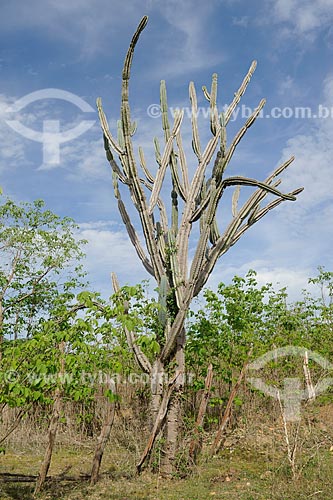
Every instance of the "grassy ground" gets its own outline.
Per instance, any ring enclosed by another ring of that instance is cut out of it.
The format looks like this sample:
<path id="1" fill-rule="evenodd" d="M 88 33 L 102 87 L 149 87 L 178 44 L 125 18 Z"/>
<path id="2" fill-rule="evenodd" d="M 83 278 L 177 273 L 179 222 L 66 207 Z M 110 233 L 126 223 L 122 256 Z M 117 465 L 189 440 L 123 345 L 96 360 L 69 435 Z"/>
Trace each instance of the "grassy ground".
<path id="1" fill-rule="evenodd" d="M 102 480 L 93 488 L 85 481 L 49 483 L 40 498 L 44 500 L 186 500 L 224 499 L 233 500 L 274 500 L 305 499 L 309 498 L 333 500 L 333 455 L 329 450 L 322 450 L 305 465 L 299 478 L 292 479 L 287 462 L 282 456 L 259 453 L 254 449 L 238 447 L 236 450 L 226 449 L 218 456 L 202 461 L 186 479 L 161 479 L 158 474 L 144 473 L 139 477 L 134 477 L 134 469 L 130 463 L 123 463 L 122 470 L 118 468 L 114 455 L 109 454 L 105 457 Z M 72 468 L 68 474 L 76 475 L 89 472 L 91 454 L 85 450 L 62 450 L 55 453 L 50 474 L 57 474 L 70 464 Z M 17 472 L 36 475 L 41 456 L 37 455 L 10 451 L 1 460 L 0 472 Z M 32 500 L 33 483 L 0 483 L 0 500 Z"/>
<path id="2" fill-rule="evenodd" d="M 204 500 L 209 499 L 224 500 L 333 500 L 333 404 L 322 407 L 314 408 L 304 416 L 297 443 L 297 478 L 293 479 L 288 461 L 284 434 L 280 419 L 263 413 L 256 419 L 252 408 L 250 418 L 245 416 L 229 435 L 220 454 L 215 457 L 210 457 L 204 453 L 199 464 L 191 471 L 187 470 L 185 457 L 180 456 L 178 463 L 179 474 L 172 479 L 163 479 L 156 473 L 143 472 L 141 476 L 135 476 L 135 465 L 145 442 L 137 442 L 142 436 L 139 430 L 133 433 L 133 424 L 113 429 L 112 439 L 103 460 L 101 481 L 92 488 L 86 480 L 49 482 L 39 500 Z M 68 442 L 68 435 L 59 435 L 49 475 L 56 476 L 66 470 L 66 475 L 78 477 L 82 474 L 89 474 L 93 453 L 93 441 Z M 0 453 L 0 473 L 14 473 L 37 475 L 45 445 L 27 434 L 6 447 L 6 454 Z M 3 483 L 0 476 L 0 500 L 33 500 L 34 483 Z M 206 436 L 205 451 L 209 449 L 210 436 Z M 156 455 L 153 459 L 157 471 L 159 459 Z M 291 443 L 294 434 L 290 434 Z"/>

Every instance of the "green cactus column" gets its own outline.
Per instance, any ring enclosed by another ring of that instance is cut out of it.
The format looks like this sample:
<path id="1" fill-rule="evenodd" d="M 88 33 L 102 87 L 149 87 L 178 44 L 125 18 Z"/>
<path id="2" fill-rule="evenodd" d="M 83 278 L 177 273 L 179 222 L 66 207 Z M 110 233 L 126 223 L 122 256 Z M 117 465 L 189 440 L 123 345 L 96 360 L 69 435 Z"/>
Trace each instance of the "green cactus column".
<path id="1" fill-rule="evenodd" d="M 179 436 L 179 426 L 181 415 L 181 395 L 185 373 L 185 321 L 191 302 L 201 291 L 212 272 L 218 259 L 230 249 L 252 225 L 285 200 L 294 201 L 303 188 L 285 194 L 277 189 L 281 181 L 278 177 L 293 162 L 292 158 L 279 167 L 263 181 L 241 176 L 226 177 L 225 173 L 238 144 L 259 115 L 265 104 L 264 98 L 231 141 L 227 142 L 227 125 L 246 90 L 256 67 L 256 60 L 252 63 L 245 77 L 226 110 L 219 112 L 217 104 L 218 79 L 217 74 L 213 74 L 210 92 L 203 86 L 203 93 L 209 104 L 211 137 L 204 148 L 199 134 L 197 97 L 194 82 L 189 83 L 189 92 L 192 114 L 191 118 L 193 158 L 188 162 L 183 145 L 181 130 L 184 114 L 183 109 L 175 113 L 172 125 L 169 121 L 166 82 L 162 80 L 160 86 L 160 98 L 164 146 L 161 146 L 157 138 L 153 139 L 157 168 L 147 164 L 143 149 L 139 148 L 137 161 L 132 140 L 137 125 L 131 121 L 129 98 L 129 85 L 131 66 L 135 48 L 141 33 L 147 24 L 148 18 L 144 15 L 131 41 L 123 66 L 120 116 L 116 140 L 111 132 L 99 98 L 97 104 L 104 140 L 106 155 L 112 170 L 112 180 L 119 211 L 131 241 L 145 269 L 156 281 L 159 293 L 159 309 L 156 335 L 160 348 L 155 360 L 151 363 L 136 342 L 135 332 L 126 332 L 128 342 L 141 369 L 150 375 L 152 395 L 151 416 L 152 430 L 138 466 L 139 472 L 151 452 L 157 435 L 164 426 L 166 442 L 162 467 L 167 475 L 173 472 Z M 121 185 L 128 190 L 141 227 L 144 243 L 140 239 L 121 196 Z M 230 186 L 234 190 L 229 217 L 227 212 L 221 216 L 219 206 L 224 194 Z M 240 188 L 252 190 L 244 203 L 240 207 Z M 188 166 L 194 162 L 197 166 L 191 179 Z M 268 195 L 274 195 L 273 201 L 265 201 Z M 190 244 L 193 258 L 189 258 Z M 166 186 L 170 191 L 165 193 Z"/>

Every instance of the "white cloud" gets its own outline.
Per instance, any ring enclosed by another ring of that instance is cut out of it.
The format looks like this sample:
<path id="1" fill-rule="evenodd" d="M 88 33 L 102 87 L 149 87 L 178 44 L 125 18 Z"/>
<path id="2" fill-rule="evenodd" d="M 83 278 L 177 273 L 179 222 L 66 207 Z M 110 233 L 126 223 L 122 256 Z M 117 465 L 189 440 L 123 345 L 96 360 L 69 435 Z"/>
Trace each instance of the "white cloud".
<path id="1" fill-rule="evenodd" d="M 9 126 L 6 122 L 9 118 L 9 117 L 6 111 L 8 107 L 14 100 L 8 96 L 0 94 L 0 165 L 0 171 L 10 170 L 20 168 L 25 160 L 25 144 L 21 137 L 13 130 Z"/>
<path id="2" fill-rule="evenodd" d="M 249 16 L 243 16 L 239 17 L 233 17 L 232 22 L 233 25 L 236 26 L 242 27 L 244 28 L 248 27 L 249 23 Z"/>
<path id="3" fill-rule="evenodd" d="M 308 215 L 313 216 L 314 209 L 316 209 L 326 202 L 333 203 L 333 110 L 332 106 L 333 90 L 333 75 L 329 75 L 324 82 L 322 109 L 330 115 L 325 118 L 319 118 L 313 119 L 313 123 L 309 126 L 309 133 L 295 136 L 288 141 L 286 147 L 283 152 L 283 159 L 285 159 L 293 154 L 297 158 L 284 177 L 287 181 L 288 188 L 300 184 L 306 189 L 302 195 L 302 208 Z"/>
<path id="4" fill-rule="evenodd" d="M 294 87 L 295 83 L 293 78 L 289 75 L 287 75 L 279 84 L 278 90 L 278 94 L 281 95 L 288 94 L 289 97 L 290 95 L 291 90 L 294 90 Z"/>
<path id="5" fill-rule="evenodd" d="M 121 286 L 127 284 L 134 285 L 145 279 L 150 278 L 144 269 L 133 247 L 125 230 L 109 229 L 103 227 L 104 223 L 107 227 L 108 223 L 100 221 L 96 222 L 80 224 L 81 229 L 79 233 L 79 238 L 88 240 L 88 244 L 83 247 L 86 254 L 85 268 L 88 272 L 88 278 L 90 279 L 92 286 L 96 286 L 103 295 L 108 296 L 113 293 L 110 275 L 113 272 L 117 273 Z"/>
<path id="6" fill-rule="evenodd" d="M 223 60 L 225 56 L 220 50 L 215 52 L 211 47 L 207 48 L 207 28 L 210 16 L 213 14 L 216 2 L 212 1 L 208 3 L 198 2 L 191 0 L 184 0 L 180 2 L 177 0 L 170 0 L 167 2 L 154 2 L 155 9 L 157 7 L 160 13 L 172 27 L 175 31 L 173 34 L 169 32 L 168 40 L 164 40 L 163 44 L 160 48 L 162 52 L 162 69 L 154 70 L 161 75 L 163 69 L 163 77 L 169 77 L 187 73 L 191 71 L 214 66 Z"/>
<path id="7" fill-rule="evenodd" d="M 173 75 L 178 74 L 189 69 L 196 69 L 210 66 L 222 58 L 220 52 L 214 54 L 206 51 L 205 41 L 207 37 L 207 22 L 216 4 L 215 0 L 207 4 L 189 0 L 163 2 L 159 0 L 144 0 L 140 2 L 133 0 L 124 1 L 120 0 L 32 0 L 23 3 L 18 0 L 13 0 L 3 5 L 0 21 L 0 28 L 4 31 L 15 31 L 31 29 L 44 32 L 47 37 L 71 44 L 78 51 L 80 58 L 91 57 L 100 52 L 105 53 L 115 52 L 119 46 L 119 39 L 132 27 L 133 32 L 141 17 L 145 14 L 156 13 L 163 18 L 162 23 L 166 21 L 175 30 L 163 30 L 164 41 L 160 41 L 159 54 L 163 63 L 164 74 Z"/>
<path id="8" fill-rule="evenodd" d="M 274 20 L 274 22 L 284 22 L 288 28 L 288 31 L 284 31 L 284 33 L 292 36 L 299 36 L 312 38 L 315 34 L 317 32 L 323 29 L 330 28 L 333 20 L 333 5 L 331 0 L 271 0 L 272 9 L 270 9 L 271 13 L 270 20 Z"/>
<path id="9" fill-rule="evenodd" d="M 240 265 L 222 265 L 223 259 L 217 266 L 215 271 L 209 280 L 207 286 L 210 288 L 216 289 L 218 285 L 221 281 L 225 283 L 230 283 L 235 275 L 244 277 L 250 269 L 256 270 L 257 275 L 256 279 L 260 287 L 268 283 L 272 283 L 274 289 L 277 291 L 287 286 L 288 301 L 293 302 L 301 299 L 301 291 L 312 287 L 308 284 L 308 279 L 313 276 L 313 271 L 311 268 L 291 269 L 290 268 L 276 265 L 267 259 L 256 259 L 245 262 Z"/>
<path id="10" fill-rule="evenodd" d="M 0 20 L 0 26 L 3 31 L 24 29 L 43 30 L 46 36 L 69 42 L 77 47 L 81 56 L 91 56 L 101 50 L 110 50 L 105 41 L 116 25 L 125 25 L 140 18 L 142 11 L 140 6 L 134 1 L 125 2 L 118 0 L 109 1 L 105 0 L 55 0 L 31 0 L 27 2 L 21 2 L 14 0 L 2 6 L 2 14 Z"/>

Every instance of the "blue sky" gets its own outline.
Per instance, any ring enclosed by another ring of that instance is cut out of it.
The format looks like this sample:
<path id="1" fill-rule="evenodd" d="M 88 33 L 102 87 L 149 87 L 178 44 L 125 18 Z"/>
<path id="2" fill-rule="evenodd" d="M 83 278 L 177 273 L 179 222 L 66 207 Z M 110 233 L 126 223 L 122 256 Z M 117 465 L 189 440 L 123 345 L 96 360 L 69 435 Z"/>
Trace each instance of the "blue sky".
<path id="1" fill-rule="evenodd" d="M 154 170 L 152 139 L 156 135 L 162 137 L 160 119 L 149 117 L 147 110 L 151 104 L 159 103 L 159 81 L 166 79 L 170 107 L 188 106 L 188 83 L 195 81 L 200 105 L 205 110 L 206 101 L 199 91 L 203 84 L 209 87 L 212 73 L 219 74 L 218 104 L 222 107 L 230 102 L 253 59 L 258 60 L 258 67 L 241 103 L 253 109 L 264 96 L 267 100 L 264 114 L 248 132 L 240 144 L 229 168 L 229 175 L 243 175 L 263 179 L 282 161 L 294 154 L 296 159 L 284 176 L 281 188 L 286 191 L 302 186 L 306 187 L 296 203 L 284 203 L 252 228 L 220 261 L 208 285 L 214 286 L 220 281 L 229 281 L 234 274 L 244 274 L 251 267 L 258 272 L 260 282 L 272 281 L 288 287 L 292 298 L 297 298 L 319 265 L 333 271 L 332 244 L 333 192 L 333 0 L 215 0 L 205 3 L 192 0 L 180 1 L 56 0 L 2 0 L 0 10 L 0 138 L 0 183 L 5 193 L 20 201 L 42 198 L 54 212 L 72 217 L 80 224 L 82 236 L 89 240 L 86 250 L 91 283 L 106 295 L 111 294 L 110 271 L 117 271 L 121 283 L 136 283 L 147 276 L 131 247 L 118 215 L 113 195 L 111 173 L 104 156 L 100 129 L 95 108 L 96 97 L 101 96 L 113 132 L 119 114 L 121 71 L 129 41 L 141 17 L 148 13 L 149 22 L 137 46 L 131 77 L 130 99 L 133 117 L 139 122 L 134 144 L 143 146 L 148 160 Z M 96 121 L 90 129 L 78 137 L 60 145 L 60 161 L 56 163 L 43 162 L 43 144 L 22 136 L 7 123 L 13 119 L 36 131 L 41 131 L 47 120 L 58 120 L 60 131 L 68 131 L 85 120 Z M 44 98 L 13 111 L 13 104 L 29 93 L 49 88 L 72 93 L 90 106 L 91 111 L 83 111 L 70 102 L 54 98 Z M 190 121 L 183 123 L 183 139 L 186 143 L 191 173 L 196 162 L 190 154 Z M 246 120 L 244 107 L 229 125 L 229 140 Z M 203 115 L 199 124 L 203 143 L 209 139 L 209 120 Z M 295 108 L 310 107 L 312 117 L 297 118 Z M 227 205 L 221 217 L 229 221 L 230 211 Z M 286 117 L 272 118 L 276 108 Z"/>

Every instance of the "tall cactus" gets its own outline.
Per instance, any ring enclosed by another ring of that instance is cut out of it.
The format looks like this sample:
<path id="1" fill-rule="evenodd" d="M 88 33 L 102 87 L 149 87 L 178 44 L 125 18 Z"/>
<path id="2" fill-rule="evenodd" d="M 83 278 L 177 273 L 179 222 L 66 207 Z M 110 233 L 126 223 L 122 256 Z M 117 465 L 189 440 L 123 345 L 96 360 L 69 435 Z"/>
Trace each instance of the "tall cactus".
<path id="1" fill-rule="evenodd" d="M 202 289 L 213 270 L 217 260 L 233 246 L 248 229 L 270 211 L 285 200 L 294 201 L 303 188 L 285 194 L 277 189 L 280 181 L 277 177 L 293 162 L 292 158 L 279 167 L 263 181 L 239 176 L 226 177 L 225 173 L 238 144 L 259 115 L 265 104 L 264 98 L 228 145 L 227 141 L 226 128 L 233 113 L 244 93 L 256 68 L 256 61 L 252 63 L 244 79 L 224 113 L 218 111 L 217 104 L 218 75 L 213 74 L 210 93 L 205 86 L 202 90 L 210 105 L 210 129 L 212 136 L 204 149 L 200 138 L 197 120 L 198 112 L 196 89 L 192 81 L 189 86 L 189 94 L 192 110 L 192 147 L 197 160 L 196 171 L 190 181 L 185 151 L 182 144 L 181 127 L 185 112 L 181 111 L 175 114 L 173 124 L 169 124 L 166 84 L 162 80 L 160 88 L 160 99 L 164 147 L 160 146 L 158 139 L 154 139 L 156 161 L 158 166 L 156 176 L 147 165 L 143 149 L 139 148 L 138 154 L 140 170 L 134 152 L 132 139 L 136 126 L 131 120 L 129 100 L 129 87 L 130 73 L 134 50 L 140 35 L 149 19 L 144 15 L 131 41 L 123 66 L 120 119 L 118 125 L 117 141 L 111 133 L 102 106 L 101 98 L 96 101 L 104 138 L 105 151 L 112 170 L 114 191 L 118 204 L 119 211 L 132 243 L 144 267 L 155 279 L 159 288 L 160 307 L 159 318 L 164 335 L 159 336 L 160 352 L 152 366 L 136 343 L 135 332 L 127 332 L 128 341 L 142 370 L 150 373 L 152 381 L 153 416 L 156 420 L 148 444 L 138 465 L 139 471 L 149 454 L 157 434 L 165 422 L 166 430 L 166 445 L 164 467 L 166 473 L 171 472 L 177 444 L 177 427 L 184 370 L 185 320 L 192 300 Z M 220 202 L 227 188 L 235 186 L 230 223 L 221 231 L 218 224 L 217 211 Z M 145 241 L 143 245 L 132 223 L 120 193 L 119 182 L 128 188 L 133 204 L 139 215 Z M 168 211 L 161 197 L 162 189 L 169 171 L 171 178 L 171 207 Z M 192 262 L 189 269 L 189 240 L 195 223 L 199 223 L 199 234 Z M 243 205 L 239 207 L 239 191 L 241 186 L 256 188 Z M 163 385 L 161 381 L 166 370 L 171 367 L 176 371 L 171 383 Z M 276 196 L 274 200 L 263 204 L 268 194 Z M 211 174 L 206 167 L 212 164 Z"/>

